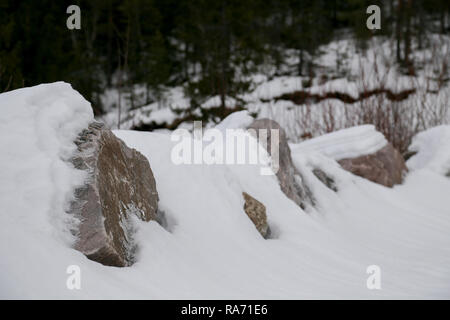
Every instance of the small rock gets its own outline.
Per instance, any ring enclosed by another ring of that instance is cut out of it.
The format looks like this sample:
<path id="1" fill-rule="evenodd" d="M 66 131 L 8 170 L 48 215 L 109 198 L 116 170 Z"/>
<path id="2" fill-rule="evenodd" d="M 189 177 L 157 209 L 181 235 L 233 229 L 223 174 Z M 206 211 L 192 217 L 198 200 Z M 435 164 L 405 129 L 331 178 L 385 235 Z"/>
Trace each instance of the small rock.
<path id="1" fill-rule="evenodd" d="M 243 196 L 245 201 L 244 210 L 250 219 L 254 224 L 256 228 L 262 236 L 266 239 L 270 236 L 270 229 L 267 222 L 266 209 L 264 205 L 260 202 L 245 192 L 243 192 Z"/>

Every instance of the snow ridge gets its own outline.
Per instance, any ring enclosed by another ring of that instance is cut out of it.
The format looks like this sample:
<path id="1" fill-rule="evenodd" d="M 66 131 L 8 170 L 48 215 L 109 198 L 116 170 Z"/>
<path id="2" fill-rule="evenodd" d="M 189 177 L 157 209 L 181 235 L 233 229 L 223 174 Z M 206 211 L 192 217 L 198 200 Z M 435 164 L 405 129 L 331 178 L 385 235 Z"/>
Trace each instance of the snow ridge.
<path id="1" fill-rule="evenodd" d="M 339 160 L 347 158 L 353 158 L 374 153 L 384 147 L 387 143 L 387 141 L 383 135 L 375 129 L 374 125 L 363 125 L 337 131 L 302 142 L 298 144 L 292 144 L 291 146 L 293 154 L 305 152 L 317 152 L 335 160 Z"/>
<path id="2" fill-rule="evenodd" d="M 410 146 L 409 150 L 413 152 L 417 152 L 416 156 L 411 157 L 407 163 L 408 168 L 416 170 L 426 168 L 441 174 L 445 174 L 450 175 L 450 125 L 443 125 L 421 132 L 415 136 Z"/>
<path id="3" fill-rule="evenodd" d="M 3 184 L 0 188 L 0 201 L 2 208 L 0 218 L 0 224 L 4 224 L 13 214 L 16 219 L 23 220 L 32 229 L 44 228 L 43 221 L 49 221 L 56 226 L 56 230 L 65 230 L 62 235 L 67 242 L 73 239 L 68 229 L 71 218 L 63 214 L 67 201 L 75 185 L 81 182 L 83 177 L 81 173 L 74 169 L 66 162 L 73 153 L 75 149 L 74 141 L 76 136 L 94 118 L 90 104 L 67 83 L 59 82 L 52 84 L 45 84 L 30 88 L 21 89 L 0 95 L 0 148 L 5 151 L 1 153 L 0 162 L 0 180 Z M 52 233 L 52 229 L 45 227 L 46 231 Z M 5 244 L 9 241 L 0 241 Z M 6 236 L 3 231 L 1 236 Z"/>

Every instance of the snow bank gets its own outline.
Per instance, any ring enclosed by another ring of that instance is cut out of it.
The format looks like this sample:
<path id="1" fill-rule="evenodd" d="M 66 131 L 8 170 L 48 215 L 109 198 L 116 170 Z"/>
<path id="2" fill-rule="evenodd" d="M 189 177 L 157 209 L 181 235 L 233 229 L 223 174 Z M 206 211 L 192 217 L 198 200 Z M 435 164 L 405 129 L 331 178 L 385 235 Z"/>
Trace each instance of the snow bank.
<path id="1" fill-rule="evenodd" d="M 387 141 L 381 133 L 377 131 L 373 125 L 364 125 L 340 130 L 316 138 L 310 139 L 298 144 L 291 144 L 292 153 L 317 152 L 335 160 L 339 160 L 347 158 L 353 158 L 374 153 L 384 147 L 387 143 Z"/>
<path id="2" fill-rule="evenodd" d="M 47 257 L 48 252 L 52 253 L 52 248 L 61 246 L 68 249 L 73 240 L 70 229 L 76 222 L 63 212 L 75 185 L 82 182 L 83 176 L 64 160 L 71 156 L 75 148 L 73 141 L 76 136 L 94 118 L 90 104 L 68 84 L 59 82 L 14 91 L 0 95 L 0 149 L 2 150 L 0 158 L 0 248 L 0 297 L 12 297 L 16 293 L 21 292 L 26 296 L 25 291 L 27 278 L 39 275 L 41 256 L 57 263 L 57 258 Z M 29 272 L 32 267 L 37 273 Z"/>
<path id="3" fill-rule="evenodd" d="M 0 95 L 0 105 L 2 111 L 0 115 L 0 148 L 2 149 L 0 178 L 2 182 L 0 192 L 0 202 L 3 208 L 1 219 L 11 219 L 12 215 L 16 219 L 25 220 L 29 226 L 42 225 L 43 220 L 62 226 L 61 221 L 66 219 L 62 213 L 64 204 L 75 183 L 80 181 L 79 173 L 64 161 L 70 157 L 75 148 L 73 141 L 76 136 L 94 117 L 89 103 L 85 100 L 67 84 L 62 82 L 37 86 L 32 88 L 22 89 Z"/>
<path id="4" fill-rule="evenodd" d="M 440 174 L 450 174 L 450 125 L 443 125 L 425 131 L 420 133 L 415 136 L 410 146 L 409 150 L 418 153 L 410 158 L 407 163 L 407 166 L 411 169 L 415 170 L 425 168 L 436 172 Z"/>

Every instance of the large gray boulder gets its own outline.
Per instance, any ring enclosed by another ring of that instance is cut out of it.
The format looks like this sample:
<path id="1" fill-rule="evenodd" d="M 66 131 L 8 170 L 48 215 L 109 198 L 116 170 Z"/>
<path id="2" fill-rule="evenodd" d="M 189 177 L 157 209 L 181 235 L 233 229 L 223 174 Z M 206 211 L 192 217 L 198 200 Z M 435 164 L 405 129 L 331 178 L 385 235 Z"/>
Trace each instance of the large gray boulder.
<path id="1" fill-rule="evenodd" d="M 405 163 L 404 159 L 400 153 L 393 147 L 391 143 L 387 143 L 383 148 L 372 154 L 360 156 L 355 158 L 342 159 L 337 162 L 342 166 L 342 168 L 356 175 L 387 187 L 392 187 L 396 184 L 402 184 L 403 177 L 408 170 Z"/>
<path id="2" fill-rule="evenodd" d="M 268 119 L 257 119 L 247 128 L 255 130 L 259 140 L 259 129 L 267 129 L 267 140 L 266 144 L 268 153 L 275 159 L 278 155 L 279 163 L 279 169 L 276 175 L 278 179 L 281 189 L 286 196 L 292 200 L 302 208 L 305 209 L 309 205 L 314 205 L 314 199 L 310 190 L 305 183 L 302 175 L 293 164 L 290 148 L 288 144 L 285 131 L 276 121 Z M 279 148 L 272 151 L 271 142 L 271 129 L 279 130 Z"/>
<path id="3" fill-rule="evenodd" d="M 148 161 L 143 155 L 134 149 L 129 148 L 109 130 L 103 128 L 101 123 L 93 123 L 81 133 L 75 142 L 78 148 L 78 152 L 72 161 L 76 168 L 87 171 L 88 178 L 83 186 L 77 189 L 75 193 L 76 199 L 71 205 L 70 213 L 76 215 L 80 220 L 78 231 L 78 239 L 74 247 L 83 253 L 90 259 L 106 265 L 122 267 L 132 265 L 136 246 L 133 240 L 133 230 L 132 215 L 144 221 L 158 220 L 158 196 L 154 177 Z"/>

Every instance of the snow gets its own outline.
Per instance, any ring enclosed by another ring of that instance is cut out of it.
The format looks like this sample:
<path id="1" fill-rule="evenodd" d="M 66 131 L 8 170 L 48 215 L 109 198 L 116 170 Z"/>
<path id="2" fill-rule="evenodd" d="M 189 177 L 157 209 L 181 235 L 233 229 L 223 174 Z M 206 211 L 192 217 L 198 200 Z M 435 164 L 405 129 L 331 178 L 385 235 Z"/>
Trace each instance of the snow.
<path id="1" fill-rule="evenodd" d="M 222 103 L 220 97 L 218 96 L 214 96 L 205 101 L 201 106 L 203 109 L 207 109 L 216 108 L 220 106 L 221 106 Z M 236 106 L 237 102 L 235 99 L 227 96 L 226 98 L 225 96 L 225 107 L 229 108 L 233 108 Z"/>
<path id="2" fill-rule="evenodd" d="M 275 176 L 262 176 L 259 165 L 175 165 L 170 158 L 173 145 L 168 134 L 119 130 L 115 134 L 147 157 L 154 173 L 160 199 L 159 206 L 166 214 L 168 225 L 167 231 L 155 222 L 136 222 L 137 233 L 134 238 L 138 248 L 136 263 L 128 268 L 107 267 L 91 261 L 71 247 L 72 241 L 68 231 L 73 226 L 64 209 L 70 198 L 69 193 L 83 177 L 66 162 L 76 147 L 71 142 L 93 117 L 89 104 L 67 84 L 58 83 L 19 90 L 0 95 L 0 146 L 2 151 L 0 164 L 0 298 L 139 299 L 215 299 L 243 299 L 356 298 L 366 299 L 389 298 L 450 298 L 450 197 L 450 179 L 425 168 L 412 166 L 404 184 L 389 189 L 343 171 L 333 158 L 354 152 L 367 152 L 381 145 L 381 140 L 370 126 L 363 126 L 312 141 L 307 149 L 323 151 L 293 152 L 294 163 L 301 170 L 317 201 L 317 207 L 305 212 L 282 193 Z M 272 239 L 264 240 L 244 212 L 243 190 L 266 205 L 269 225 L 273 233 Z M 70 290 L 66 287 L 67 269 L 71 265 L 78 265 L 81 271 L 81 290 Z M 381 290 L 368 290 L 366 268 L 377 264 L 381 269 Z M 320 168 L 335 180 L 339 191 L 334 193 L 312 175 L 313 168 Z M 223 128 L 243 125 L 248 115 L 242 113 L 228 119 Z M 331 141 L 338 141 L 340 146 L 328 154 L 324 147 Z M 348 149 L 351 140 L 357 147 Z"/>
<path id="3" fill-rule="evenodd" d="M 0 297 L 9 298 L 14 296 L 27 295 L 24 290 L 36 290 L 32 281 L 27 285 L 28 278 L 39 277 L 41 272 L 45 274 L 53 269 L 45 264 L 41 265 L 42 259 L 49 259 L 56 266 L 60 264 L 59 259 L 52 258 L 53 253 L 60 252 L 67 257 L 75 254 L 66 251 L 74 239 L 70 231 L 75 227 L 77 221 L 63 213 L 71 197 L 73 188 L 83 182 L 84 176 L 65 161 L 70 158 L 76 148 L 73 142 L 76 136 L 94 118 L 90 104 L 67 83 L 43 84 L 32 88 L 21 89 L 0 95 L 0 148 L 2 152 L 0 158 L 0 253 L 2 257 L 0 261 Z M 43 283 L 40 290 L 52 290 L 52 284 Z"/>
<path id="4" fill-rule="evenodd" d="M 374 125 L 363 125 L 340 130 L 311 139 L 310 139 L 298 144 L 291 144 L 292 153 L 294 154 L 298 153 L 317 152 L 335 160 L 339 160 L 349 158 L 354 158 L 374 153 L 378 151 L 386 145 L 387 141 L 383 135 L 375 129 Z"/>
<path id="5" fill-rule="evenodd" d="M 414 170 L 425 168 L 441 174 L 450 174 L 450 125 L 442 125 L 425 131 L 420 133 L 415 136 L 410 146 L 409 150 L 418 153 L 410 158 L 407 164 L 410 169 L 416 169 Z"/>

